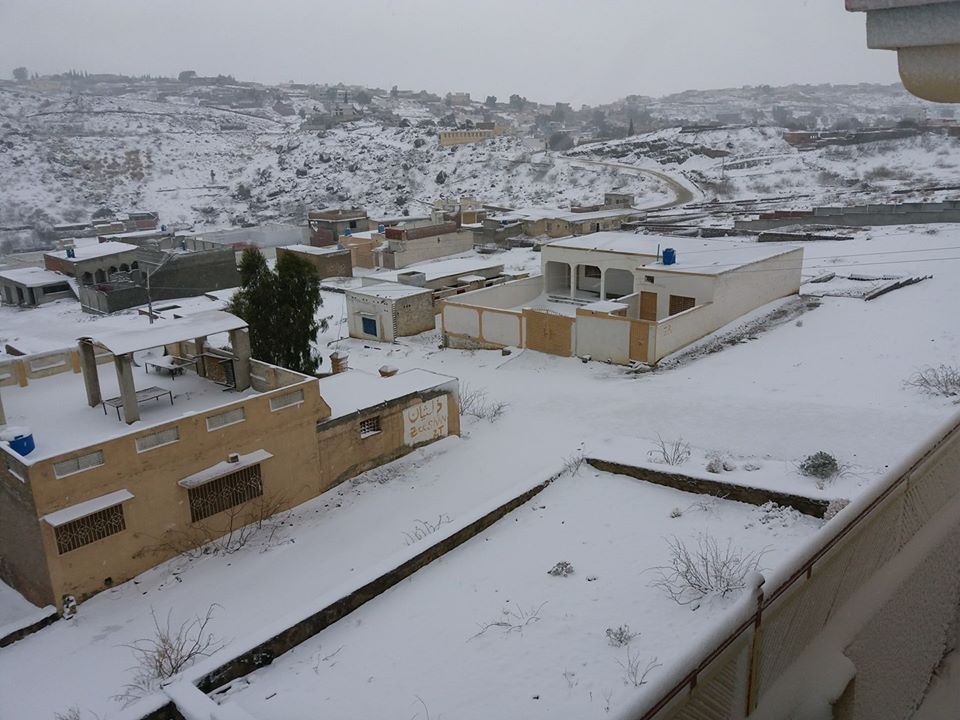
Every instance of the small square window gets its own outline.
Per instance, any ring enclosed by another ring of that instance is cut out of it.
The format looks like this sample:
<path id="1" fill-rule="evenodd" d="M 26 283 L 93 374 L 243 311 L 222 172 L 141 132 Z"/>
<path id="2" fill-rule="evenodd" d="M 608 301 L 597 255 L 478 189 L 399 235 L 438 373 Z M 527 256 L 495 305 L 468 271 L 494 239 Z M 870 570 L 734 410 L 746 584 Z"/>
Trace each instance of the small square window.
<path id="1" fill-rule="evenodd" d="M 381 430 L 380 417 L 376 416 L 377 417 L 368 418 L 360 422 L 360 437 L 367 437 L 379 433 Z"/>
<path id="2" fill-rule="evenodd" d="M 363 334 L 378 337 L 377 328 L 377 322 L 375 318 L 369 317 L 361 317 L 361 327 Z"/>
<path id="3" fill-rule="evenodd" d="M 645 275 L 644 278 L 645 282 L 650 283 L 654 283 L 655 281 L 655 277 L 651 275 Z"/>

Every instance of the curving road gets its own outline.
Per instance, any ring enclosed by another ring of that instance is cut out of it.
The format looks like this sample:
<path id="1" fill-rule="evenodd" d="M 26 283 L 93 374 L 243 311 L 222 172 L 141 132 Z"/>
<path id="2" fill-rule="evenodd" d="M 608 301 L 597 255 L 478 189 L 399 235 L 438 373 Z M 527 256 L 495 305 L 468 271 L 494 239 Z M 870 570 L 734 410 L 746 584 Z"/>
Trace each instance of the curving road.
<path id="1" fill-rule="evenodd" d="M 589 160 L 578 158 L 564 158 L 569 162 L 574 164 L 579 163 L 590 165 L 613 168 L 628 171 L 637 174 L 645 174 L 661 181 L 669 187 L 674 195 L 674 199 L 666 202 L 653 205 L 643 209 L 648 210 L 666 209 L 687 204 L 698 198 L 692 190 L 669 175 L 659 171 L 614 162 L 594 160 Z"/>

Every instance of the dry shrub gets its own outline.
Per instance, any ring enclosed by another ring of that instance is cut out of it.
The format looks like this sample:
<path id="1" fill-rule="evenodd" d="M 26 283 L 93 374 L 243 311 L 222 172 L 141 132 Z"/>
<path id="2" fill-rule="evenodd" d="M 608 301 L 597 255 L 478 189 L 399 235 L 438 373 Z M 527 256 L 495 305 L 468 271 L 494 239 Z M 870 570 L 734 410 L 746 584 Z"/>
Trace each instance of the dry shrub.
<path id="1" fill-rule="evenodd" d="M 760 561 L 766 551 L 752 552 L 733 547 L 729 539 L 725 545 L 711 536 L 700 534 L 693 547 L 675 537 L 667 541 L 669 546 L 670 565 L 652 568 L 658 576 L 651 586 L 661 589 L 678 604 L 687 605 L 697 602 L 710 595 L 726 596 L 745 587 L 747 576 L 758 569 Z"/>

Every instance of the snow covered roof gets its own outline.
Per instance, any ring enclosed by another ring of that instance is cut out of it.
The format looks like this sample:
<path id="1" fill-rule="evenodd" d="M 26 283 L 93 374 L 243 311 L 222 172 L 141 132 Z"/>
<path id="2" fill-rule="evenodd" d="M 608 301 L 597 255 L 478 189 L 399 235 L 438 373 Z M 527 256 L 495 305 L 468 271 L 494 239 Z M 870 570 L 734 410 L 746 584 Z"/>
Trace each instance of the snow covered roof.
<path id="1" fill-rule="evenodd" d="M 421 369 L 413 369 L 388 377 L 383 377 L 354 369 L 324 378 L 320 381 L 321 396 L 331 408 L 331 416 L 326 421 L 338 419 L 359 411 L 415 393 L 449 386 L 455 390 L 458 382 L 456 378 Z"/>
<path id="2" fill-rule="evenodd" d="M 126 489 L 122 489 L 68 507 L 43 516 L 41 519 L 54 527 L 58 527 L 78 519 L 85 517 L 133 498 L 133 494 Z"/>
<path id="3" fill-rule="evenodd" d="M 397 283 L 386 282 L 373 285 L 363 286 L 359 288 L 347 290 L 347 295 L 355 295 L 370 296 L 385 299 L 395 299 L 425 294 L 432 294 L 432 289 Z"/>
<path id="4" fill-rule="evenodd" d="M 607 252 L 638 256 L 638 267 L 659 271 L 709 275 L 718 275 L 756 262 L 781 256 L 796 251 L 797 247 L 779 244 L 775 247 L 759 244 L 754 240 L 742 240 L 738 241 L 637 234 L 622 232 L 600 232 L 581 236 L 565 238 L 543 245 L 544 260 L 549 259 L 554 249 L 565 249 Z M 666 266 L 656 258 L 667 248 L 673 248 L 676 252 L 676 263 Z"/>
<path id="5" fill-rule="evenodd" d="M 226 460 L 188 476 L 178 481 L 178 485 L 188 489 L 198 487 L 225 475 L 256 464 L 273 457 L 271 453 L 263 449 L 259 449 L 250 453 L 238 455 L 235 461 Z"/>
<path id="6" fill-rule="evenodd" d="M 323 247 L 319 247 L 301 244 L 293 244 L 291 245 L 281 246 L 280 249 L 309 254 L 314 255 L 324 255 L 339 252 L 346 252 L 346 249 L 337 245 Z"/>
<path id="7" fill-rule="evenodd" d="M 450 276 L 459 277 L 468 274 L 476 274 L 484 270 L 502 269 L 502 263 L 494 262 L 478 258 L 456 258 L 448 260 L 412 265 L 399 270 L 381 272 L 369 277 L 377 280 L 391 282 L 397 282 L 400 274 L 412 272 L 422 272 L 425 276 L 426 282 Z"/>
<path id="8" fill-rule="evenodd" d="M 0 278 L 28 287 L 39 287 L 67 282 L 69 277 L 58 272 L 51 271 L 35 267 L 21 268 L 0 271 Z"/>
<path id="9" fill-rule="evenodd" d="M 68 258 L 77 261 L 86 260 L 138 250 L 139 249 L 137 245 L 115 241 L 109 241 L 107 242 L 84 245 L 78 245 L 74 247 L 75 258 Z M 47 252 L 46 255 L 63 259 L 67 259 L 67 249 Z"/>
<path id="10" fill-rule="evenodd" d="M 145 238 L 160 236 L 172 235 L 173 232 L 158 228 L 149 230 L 136 230 L 113 233 L 101 234 L 97 236 L 100 238 Z"/>
<path id="11" fill-rule="evenodd" d="M 627 309 L 628 305 L 624 303 L 608 300 L 603 301 L 597 301 L 583 306 L 582 309 L 601 313 L 609 313 Z"/>
<path id="12" fill-rule="evenodd" d="M 593 220 L 614 217 L 635 215 L 641 212 L 630 208 L 621 208 L 619 209 L 611 209 L 588 212 L 566 212 L 557 216 L 547 216 L 547 219 L 560 219 L 572 222 Z"/>
<path id="13" fill-rule="evenodd" d="M 211 310 L 196 313 L 185 317 L 166 320 L 162 319 L 151 325 L 144 325 L 147 319 L 137 316 L 131 316 L 130 327 L 104 331 L 94 335 L 77 338 L 102 346 L 114 355 L 121 355 L 133 352 L 247 327 L 247 323 L 239 317 L 220 310 Z"/>

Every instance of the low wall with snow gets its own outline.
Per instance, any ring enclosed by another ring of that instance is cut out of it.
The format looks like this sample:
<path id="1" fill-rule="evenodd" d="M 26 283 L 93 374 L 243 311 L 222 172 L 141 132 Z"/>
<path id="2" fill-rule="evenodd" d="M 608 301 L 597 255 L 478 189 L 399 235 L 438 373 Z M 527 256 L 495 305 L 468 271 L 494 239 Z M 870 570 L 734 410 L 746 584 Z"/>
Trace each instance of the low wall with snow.
<path id="1" fill-rule="evenodd" d="M 212 661 L 191 668 L 181 678 L 179 685 L 191 683 L 203 693 L 207 693 L 272 662 L 276 658 L 325 629 L 435 560 L 440 558 L 485 530 L 509 513 L 531 500 L 564 471 L 560 470 L 557 474 L 538 483 L 495 500 L 479 518 L 437 533 L 438 541 L 420 552 L 408 556 L 395 564 L 389 563 L 367 583 L 349 592 L 309 615 L 276 630 L 227 662 L 216 665 Z M 170 720 L 174 718 L 186 718 L 191 711 L 209 709 L 194 692 L 185 689 L 169 702 L 161 705 L 157 702 L 158 695 L 148 697 L 141 701 L 145 707 L 153 706 L 151 711 L 138 713 L 133 705 L 121 720 Z M 250 637 L 263 636 L 263 627 L 252 633 Z M 270 621 L 275 628 L 281 623 Z"/>
<path id="2" fill-rule="evenodd" d="M 752 579 L 749 587 L 700 645 L 650 683 L 646 692 L 616 716 L 624 720 L 649 720 L 749 717 L 759 720 L 796 716 L 860 720 L 897 720 L 910 716 L 925 691 L 934 668 L 957 637 L 960 578 L 956 557 L 960 550 L 960 495 L 957 491 L 960 462 L 960 414 L 932 433 L 929 439 L 841 511 L 775 571 Z"/>

